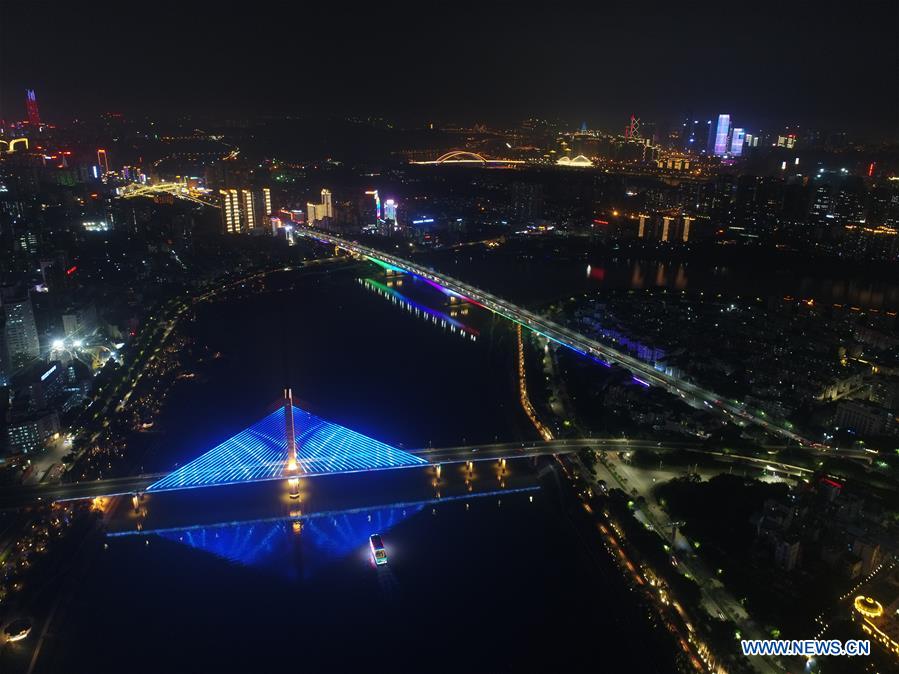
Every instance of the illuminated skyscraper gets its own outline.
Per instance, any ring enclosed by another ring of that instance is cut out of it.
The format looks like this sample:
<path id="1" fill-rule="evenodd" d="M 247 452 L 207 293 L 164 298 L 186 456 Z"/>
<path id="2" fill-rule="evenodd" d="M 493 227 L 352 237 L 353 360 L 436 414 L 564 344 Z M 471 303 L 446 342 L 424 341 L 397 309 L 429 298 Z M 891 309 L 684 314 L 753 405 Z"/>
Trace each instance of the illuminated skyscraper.
<path id="1" fill-rule="evenodd" d="M 397 206 L 395 200 L 391 199 L 387 199 L 384 203 L 383 213 L 384 215 L 384 219 L 393 221 L 395 225 L 397 221 Z"/>
<path id="2" fill-rule="evenodd" d="M 307 202 L 307 216 L 306 220 L 309 225 L 313 225 L 317 222 L 327 219 L 333 219 L 333 208 L 331 192 L 327 189 L 322 189 L 321 194 L 321 203 L 317 204 L 311 202 Z"/>
<path id="3" fill-rule="evenodd" d="M 109 173 L 109 166 L 107 152 L 105 149 L 98 149 L 97 154 L 98 164 L 101 170 L 104 175 Z"/>
<path id="4" fill-rule="evenodd" d="M 222 206 L 222 222 L 225 233 L 235 233 L 250 232 L 269 225 L 269 217 L 273 210 L 270 188 L 255 190 L 248 188 L 236 189 L 230 188 L 219 190 Z"/>
<path id="5" fill-rule="evenodd" d="M 730 154 L 735 157 L 741 156 L 745 138 L 745 132 L 743 128 L 734 127 L 733 130 L 731 139 Z"/>
<path id="6" fill-rule="evenodd" d="M 5 360 L 7 371 L 11 372 L 28 364 L 40 356 L 40 347 L 33 307 L 29 294 L 26 290 L 23 294 L 4 293 L 2 303 L 5 320 L 4 331 L 4 340 L 6 349 Z"/>
<path id="7" fill-rule="evenodd" d="M 377 222 L 381 220 L 381 204 L 379 195 L 378 190 L 370 190 L 365 192 L 366 195 L 374 196 L 376 221 Z"/>
<path id="8" fill-rule="evenodd" d="M 26 111 L 29 124 L 36 127 L 40 126 L 41 122 L 37 103 L 35 93 L 33 89 L 26 89 Z"/>
<path id="9" fill-rule="evenodd" d="M 249 230 L 255 229 L 257 225 L 255 214 L 256 208 L 254 195 L 250 189 L 243 189 L 241 192 L 242 201 L 241 199 L 242 212 L 245 228 Z"/>
<path id="10" fill-rule="evenodd" d="M 727 144 L 730 127 L 730 114 L 719 114 L 715 135 L 714 152 L 715 156 L 722 156 L 727 153 L 728 149 L 728 144 Z"/>
<path id="11" fill-rule="evenodd" d="M 222 201 L 222 214 L 225 233 L 237 233 L 241 232 L 240 201 L 237 189 L 229 189 L 227 190 L 220 190 L 220 194 Z"/>

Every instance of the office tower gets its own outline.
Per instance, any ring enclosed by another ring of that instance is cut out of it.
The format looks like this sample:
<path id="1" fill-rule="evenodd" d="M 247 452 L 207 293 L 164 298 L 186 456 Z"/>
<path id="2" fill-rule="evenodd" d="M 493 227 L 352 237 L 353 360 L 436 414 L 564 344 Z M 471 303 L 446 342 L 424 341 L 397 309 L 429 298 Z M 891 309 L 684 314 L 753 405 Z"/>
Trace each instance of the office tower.
<path id="1" fill-rule="evenodd" d="M 263 188 L 262 191 L 264 207 L 264 212 L 266 216 L 271 216 L 273 211 L 272 207 L 271 192 L 270 188 Z"/>
<path id="2" fill-rule="evenodd" d="M 317 204 L 311 202 L 307 202 L 307 224 L 313 225 L 317 222 L 327 219 L 333 219 L 334 214 L 333 211 L 332 197 L 331 192 L 327 189 L 322 189 L 321 194 L 321 203 Z"/>
<path id="3" fill-rule="evenodd" d="M 826 225 L 833 221 L 835 217 L 833 213 L 834 209 L 833 191 L 830 185 L 824 183 L 820 183 L 814 186 L 814 190 L 812 194 L 812 202 L 809 214 L 809 222 L 816 225 Z"/>
<path id="4" fill-rule="evenodd" d="M 682 136 L 681 140 L 682 150 L 690 152 L 700 152 L 700 143 L 697 143 L 697 138 L 699 127 L 699 121 L 688 117 L 683 124 Z"/>
<path id="5" fill-rule="evenodd" d="M 376 217 L 375 221 L 377 224 L 381 219 L 381 204 L 379 195 L 378 190 L 370 190 L 365 192 L 366 195 L 373 196 L 375 204 L 375 213 Z"/>
<path id="6" fill-rule="evenodd" d="M 730 128 L 730 114 L 719 114 L 715 133 L 714 152 L 715 156 L 722 156 L 727 153 L 728 148 L 727 144 Z"/>
<path id="7" fill-rule="evenodd" d="M 741 156 L 745 138 L 745 129 L 736 127 L 733 130 L 731 139 L 730 154 L 735 157 Z"/>
<path id="8" fill-rule="evenodd" d="M 35 93 L 33 89 L 26 89 L 26 111 L 29 124 L 36 127 L 40 126 L 41 122 L 37 103 Z"/>
<path id="9" fill-rule="evenodd" d="M 104 175 L 109 173 L 109 167 L 107 153 L 105 149 L 98 149 L 97 154 L 98 164 L 102 171 Z"/>
<path id="10" fill-rule="evenodd" d="M 311 226 L 321 219 L 321 215 L 319 213 L 319 205 L 312 202 L 307 202 L 306 207 L 306 224 Z"/>
<path id="11" fill-rule="evenodd" d="M 393 221 L 395 225 L 397 221 L 397 206 L 394 199 L 387 199 L 384 203 L 384 219 Z"/>
<path id="12" fill-rule="evenodd" d="M 13 291 L 3 293 L 3 310 L 5 318 L 4 339 L 6 350 L 6 363 L 10 372 L 23 367 L 40 356 L 40 346 L 33 308 L 30 296 L 27 291 L 18 295 Z"/>

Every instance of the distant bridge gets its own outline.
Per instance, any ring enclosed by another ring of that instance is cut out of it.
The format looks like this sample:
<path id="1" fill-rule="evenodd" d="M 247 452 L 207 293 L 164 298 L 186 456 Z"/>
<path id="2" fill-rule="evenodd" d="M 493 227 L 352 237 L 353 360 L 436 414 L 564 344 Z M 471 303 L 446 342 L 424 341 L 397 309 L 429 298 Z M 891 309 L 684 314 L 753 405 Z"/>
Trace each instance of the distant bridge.
<path id="1" fill-rule="evenodd" d="M 420 165 L 466 164 L 470 165 L 473 164 L 485 166 L 500 166 L 524 164 L 524 160 L 500 159 L 489 159 L 477 153 L 463 150 L 455 150 L 446 153 L 434 160 L 428 161 L 413 161 L 409 163 Z"/>
<path id="2" fill-rule="evenodd" d="M 754 424 L 775 435 L 808 446 L 825 447 L 814 443 L 795 432 L 789 422 L 769 418 L 764 411 L 753 412 L 743 401 L 731 400 L 685 379 L 658 370 L 654 366 L 614 347 L 610 346 L 474 286 L 406 259 L 337 236 L 329 232 L 297 225 L 295 231 L 299 234 L 342 249 L 398 271 L 409 273 L 439 286 L 446 292 L 501 316 L 555 343 L 570 349 L 607 367 L 617 365 L 632 373 L 635 383 L 646 387 L 657 386 L 701 408 L 720 414 L 738 425 Z"/>

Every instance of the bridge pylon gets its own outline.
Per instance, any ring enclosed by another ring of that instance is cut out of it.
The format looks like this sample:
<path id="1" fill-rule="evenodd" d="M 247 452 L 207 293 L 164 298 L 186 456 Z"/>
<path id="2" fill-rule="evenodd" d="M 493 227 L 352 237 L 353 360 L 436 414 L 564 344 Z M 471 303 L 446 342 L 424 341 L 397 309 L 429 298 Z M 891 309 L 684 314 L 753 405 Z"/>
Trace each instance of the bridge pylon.
<path id="1" fill-rule="evenodd" d="M 297 452 L 292 399 L 292 390 L 289 388 L 284 388 L 285 434 L 287 445 L 287 458 L 285 472 L 287 475 L 290 488 L 290 498 L 295 499 L 299 498 L 299 481 L 298 477 L 299 469 L 297 458 Z"/>

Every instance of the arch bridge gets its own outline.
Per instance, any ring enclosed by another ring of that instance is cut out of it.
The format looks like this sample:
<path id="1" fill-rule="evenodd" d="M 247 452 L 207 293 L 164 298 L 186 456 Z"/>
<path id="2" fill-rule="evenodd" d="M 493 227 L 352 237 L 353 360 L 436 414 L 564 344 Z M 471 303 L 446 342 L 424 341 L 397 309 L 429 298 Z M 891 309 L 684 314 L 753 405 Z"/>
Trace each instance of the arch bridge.
<path id="1" fill-rule="evenodd" d="M 429 161 L 413 161 L 412 164 L 423 165 L 433 165 L 454 164 L 490 166 L 500 166 L 524 164 L 524 160 L 500 159 L 489 159 L 480 154 L 471 151 L 463 150 L 454 150 L 445 153 L 436 159 Z"/>
<path id="2" fill-rule="evenodd" d="M 0 140 L 0 154 L 10 154 L 16 152 L 17 146 L 24 145 L 25 150 L 29 150 L 29 144 L 27 136 L 10 140 Z"/>

